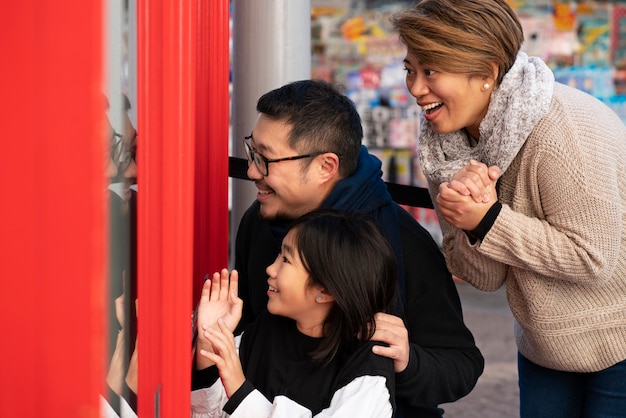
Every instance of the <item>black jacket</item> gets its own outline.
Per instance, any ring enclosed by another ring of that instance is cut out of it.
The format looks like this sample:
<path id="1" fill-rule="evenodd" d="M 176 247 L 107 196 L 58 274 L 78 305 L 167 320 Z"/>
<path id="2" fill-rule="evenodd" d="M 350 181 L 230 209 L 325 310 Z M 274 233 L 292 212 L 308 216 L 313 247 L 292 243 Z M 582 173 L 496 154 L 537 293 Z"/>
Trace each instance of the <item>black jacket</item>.
<path id="1" fill-rule="evenodd" d="M 412 417 L 441 417 L 442 411 L 437 406 L 442 403 L 452 402 L 466 395 L 472 390 L 483 370 L 484 360 L 463 320 L 460 300 L 452 277 L 446 266 L 444 257 L 430 234 L 404 209 L 396 204 L 400 228 L 405 282 L 404 301 L 404 320 L 408 330 L 411 346 L 410 361 L 406 370 L 396 375 L 396 394 L 397 416 Z M 272 264 L 279 252 L 280 243 L 272 232 L 268 223 L 259 217 L 259 203 L 255 201 L 244 215 L 240 223 L 236 240 L 235 268 L 239 271 L 239 295 L 244 301 L 244 314 L 239 326 L 239 332 L 265 309 L 267 301 L 267 280 L 266 267 Z"/>

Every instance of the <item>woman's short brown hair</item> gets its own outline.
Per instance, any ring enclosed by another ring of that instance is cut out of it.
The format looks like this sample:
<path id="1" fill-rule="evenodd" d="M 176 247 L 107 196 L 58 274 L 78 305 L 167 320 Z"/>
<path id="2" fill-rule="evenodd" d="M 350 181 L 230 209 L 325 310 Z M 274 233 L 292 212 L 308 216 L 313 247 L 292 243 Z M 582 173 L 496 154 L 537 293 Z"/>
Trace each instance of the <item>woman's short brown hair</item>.
<path id="1" fill-rule="evenodd" d="M 412 8 L 392 15 L 390 19 L 394 29 L 411 54 L 415 56 L 422 65 L 431 67 L 436 70 L 459 74 L 466 74 L 471 76 L 494 77 L 492 64 L 496 63 L 498 67 L 497 84 L 499 84 L 506 73 L 512 66 L 524 40 L 522 27 L 515 13 L 504 0 L 421 0 Z"/>

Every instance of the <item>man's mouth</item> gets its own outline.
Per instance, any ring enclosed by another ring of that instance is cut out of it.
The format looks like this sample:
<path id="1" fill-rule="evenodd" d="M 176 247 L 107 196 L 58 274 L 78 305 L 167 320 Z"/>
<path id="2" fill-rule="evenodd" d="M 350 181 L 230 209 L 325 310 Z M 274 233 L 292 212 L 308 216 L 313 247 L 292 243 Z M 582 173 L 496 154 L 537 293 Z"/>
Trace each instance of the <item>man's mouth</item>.
<path id="1" fill-rule="evenodd" d="M 256 185 L 257 191 L 259 195 L 268 195 L 273 193 L 273 190 L 266 185 L 262 183 L 257 182 Z"/>
<path id="2" fill-rule="evenodd" d="M 267 289 L 271 292 L 277 293 L 279 292 L 278 289 L 274 288 L 273 286 L 269 286 L 269 289 Z"/>

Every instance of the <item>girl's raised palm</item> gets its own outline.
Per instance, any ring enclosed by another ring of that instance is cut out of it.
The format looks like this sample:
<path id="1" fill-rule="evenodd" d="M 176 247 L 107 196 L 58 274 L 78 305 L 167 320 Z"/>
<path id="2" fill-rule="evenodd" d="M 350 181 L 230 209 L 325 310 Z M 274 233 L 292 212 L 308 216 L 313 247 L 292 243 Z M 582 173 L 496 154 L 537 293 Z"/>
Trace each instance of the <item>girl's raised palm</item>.
<path id="1" fill-rule="evenodd" d="M 197 348 L 212 352 L 213 350 L 211 344 L 204 335 L 204 331 L 211 329 L 219 331 L 218 320 L 222 320 L 229 331 L 234 332 L 242 316 L 243 302 L 237 295 L 238 289 L 238 273 L 235 269 L 229 274 L 228 269 L 222 269 L 221 272 L 215 272 L 210 280 L 208 280 L 204 283 L 198 308 L 197 317 L 197 325 L 199 332 L 197 338 Z M 196 358 L 198 368 L 204 368 L 213 364 L 207 363 L 207 359 L 198 355 Z"/>

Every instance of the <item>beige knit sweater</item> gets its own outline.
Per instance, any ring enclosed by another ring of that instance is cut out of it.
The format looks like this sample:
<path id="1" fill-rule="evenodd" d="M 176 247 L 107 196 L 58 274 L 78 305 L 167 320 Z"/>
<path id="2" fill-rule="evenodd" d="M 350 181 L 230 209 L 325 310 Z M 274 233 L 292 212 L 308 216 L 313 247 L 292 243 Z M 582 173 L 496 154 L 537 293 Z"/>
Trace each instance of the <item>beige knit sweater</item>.
<path id="1" fill-rule="evenodd" d="M 483 240 L 472 245 L 463 231 L 452 227 L 441 220 L 444 237 L 444 251 L 451 271 L 479 289 L 493 291 L 506 283 L 508 300 L 516 321 L 515 334 L 519 351 L 536 364 L 559 370 L 585 372 L 598 371 L 626 359 L 626 128 L 616 115 L 594 98 L 579 91 L 559 84 L 554 84 L 554 95 L 548 112 L 533 129 L 526 142 L 499 181 L 498 197 L 503 206 L 498 218 Z"/>

